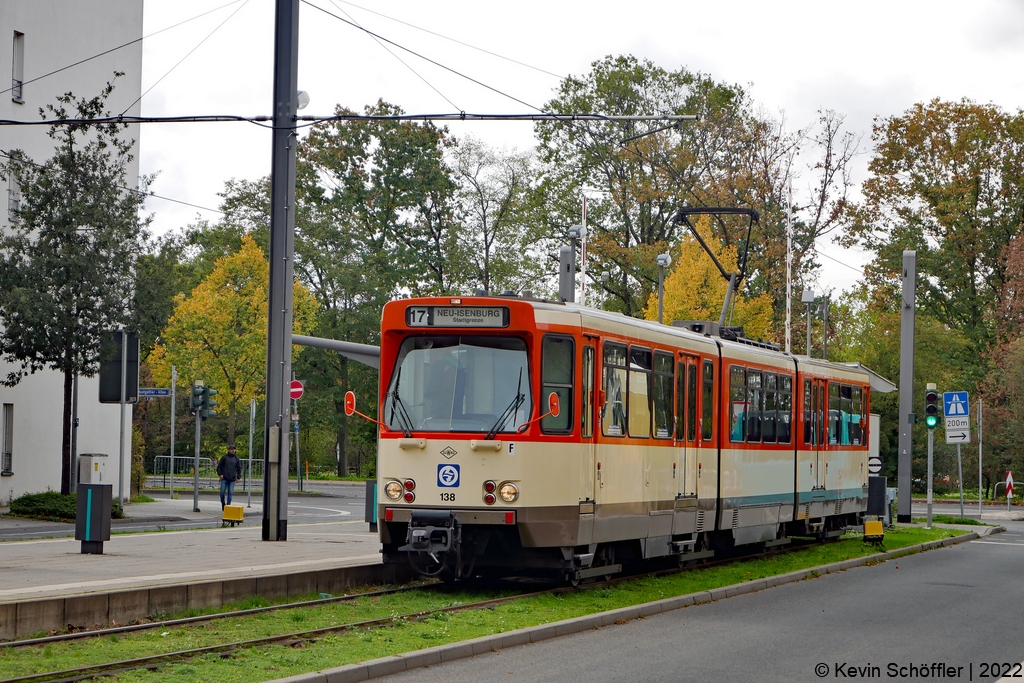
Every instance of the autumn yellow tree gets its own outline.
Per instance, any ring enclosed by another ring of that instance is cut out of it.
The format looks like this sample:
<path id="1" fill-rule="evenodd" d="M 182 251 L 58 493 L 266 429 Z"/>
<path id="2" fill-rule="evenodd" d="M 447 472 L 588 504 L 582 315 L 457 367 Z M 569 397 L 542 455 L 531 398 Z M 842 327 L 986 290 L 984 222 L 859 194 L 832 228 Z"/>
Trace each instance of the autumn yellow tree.
<path id="1" fill-rule="evenodd" d="M 672 252 L 674 270 L 666 276 L 664 287 L 664 320 L 719 320 L 728 285 L 709 256 L 692 235 L 686 235 Z M 727 317 L 727 324 L 743 326 L 746 337 L 759 338 L 769 336 L 772 324 L 772 298 L 767 293 L 748 299 L 738 292 L 733 299 L 735 304 Z M 737 250 L 735 246 L 726 247 L 711 236 L 710 221 L 706 215 L 698 221 L 696 229 L 728 273 L 737 270 Z M 658 298 L 656 290 L 648 300 L 644 313 L 647 320 L 658 320 Z"/>
<path id="2" fill-rule="evenodd" d="M 172 365 L 176 365 L 184 382 L 201 380 L 219 392 L 217 400 L 227 411 L 227 435 L 229 444 L 235 441 L 237 408 L 255 398 L 262 397 L 265 391 L 267 317 L 269 270 L 266 256 L 250 235 L 245 235 L 238 252 L 217 260 L 213 270 L 188 296 L 180 295 L 175 299 L 175 309 L 148 360 L 154 379 L 166 386 L 170 379 Z M 297 281 L 294 286 L 294 333 L 303 333 L 313 328 L 317 308 L 315 298 Z"/>

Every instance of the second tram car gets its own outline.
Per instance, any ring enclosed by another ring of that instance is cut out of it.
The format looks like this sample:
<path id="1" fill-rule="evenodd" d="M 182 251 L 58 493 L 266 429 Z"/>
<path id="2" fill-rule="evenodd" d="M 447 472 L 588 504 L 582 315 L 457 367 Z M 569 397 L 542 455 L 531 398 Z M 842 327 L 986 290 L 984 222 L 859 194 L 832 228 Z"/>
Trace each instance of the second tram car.
<path id="1" fill-rule="evenodd" d="M 383 310 L 380 361 L 378 489 L 378 520 L 385 562 L 411 562 L 421 573 L 457 577 L 480 573 L 562 572 L 570 580 L 613 573 L 625 563 L 653 558 L 691 559 L 745 544 L 786 542 L 788 535 L 836 535 L 861 520 L 866 507 L 871 374 L 863 367 L 783 354 L 766 344 L 674 327 L 574 305 L 525 297 L 471 297 L 412 298 L 388 303 Z"/>

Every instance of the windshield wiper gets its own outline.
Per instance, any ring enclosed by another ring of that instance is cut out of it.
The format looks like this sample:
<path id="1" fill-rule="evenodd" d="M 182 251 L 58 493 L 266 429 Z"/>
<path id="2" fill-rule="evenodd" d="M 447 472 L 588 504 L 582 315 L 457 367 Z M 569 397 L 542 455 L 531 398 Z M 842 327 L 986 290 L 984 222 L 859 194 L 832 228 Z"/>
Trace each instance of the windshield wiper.
<path id="1" fill-rule="evenodd" d="M 525 396 L 521 391 L 522 369 L 520 367 L 519 377 L 516 396 L 502 414 L 498 418 L 496 422 L 487 433 L 484 440 L 493 440 L 496 436 L 498 432 L 502 430 L 510 418 L 517 414 L 520 407 L 525 400 Z"/>
<path id="2" fill-rule="evenodd" d="M 413 423 L 399 395 L 399 387 L 400 383 L 401 369 L 396 373 L 394 388 L 389 395 L 392 399 L 391 406 L 391 418 L 388 422 L 395 422 L 397 417 L 398 425 L 406 438 L 412 438 L 412 429 Z"/>

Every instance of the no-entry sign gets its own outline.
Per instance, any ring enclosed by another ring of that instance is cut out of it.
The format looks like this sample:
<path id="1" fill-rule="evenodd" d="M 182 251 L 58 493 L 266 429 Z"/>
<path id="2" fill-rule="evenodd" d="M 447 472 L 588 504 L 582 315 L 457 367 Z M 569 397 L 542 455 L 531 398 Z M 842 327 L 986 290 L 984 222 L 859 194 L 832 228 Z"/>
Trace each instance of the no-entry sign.
<path id="1" fill-rule="evenodd" d="M 292 380 L 290 383 L 290 398 L 293 400 L 298 400 L 303 396 L 304 390 L 303 382 L 299 380 Z"/>

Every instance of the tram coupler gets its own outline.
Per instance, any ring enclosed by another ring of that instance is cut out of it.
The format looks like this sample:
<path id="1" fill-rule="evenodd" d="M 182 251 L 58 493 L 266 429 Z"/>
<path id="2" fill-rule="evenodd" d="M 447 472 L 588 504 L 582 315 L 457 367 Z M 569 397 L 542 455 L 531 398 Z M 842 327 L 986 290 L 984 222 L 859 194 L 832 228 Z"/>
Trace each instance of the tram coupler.
<path id="1" fill-rule="evenodd" d="M 407 534 L 406 544 L 397 550 L 401 551 L 414 552 L 428 554 L 436 563 L 440 563 L 439 555 L 458 548 L 461 544 L 461 523 L 453 512 L 437 510 L 413 510 L 409 524 Z"/>

